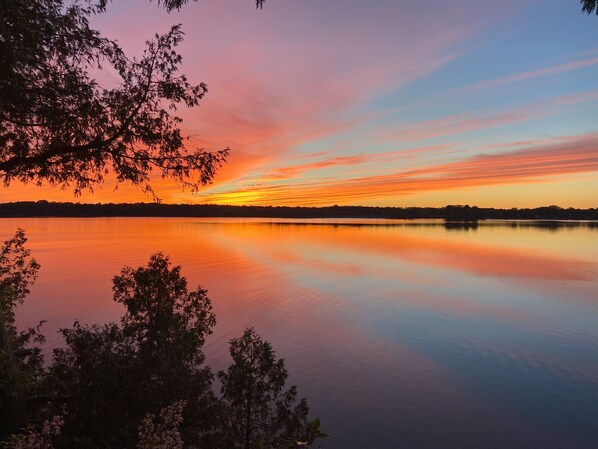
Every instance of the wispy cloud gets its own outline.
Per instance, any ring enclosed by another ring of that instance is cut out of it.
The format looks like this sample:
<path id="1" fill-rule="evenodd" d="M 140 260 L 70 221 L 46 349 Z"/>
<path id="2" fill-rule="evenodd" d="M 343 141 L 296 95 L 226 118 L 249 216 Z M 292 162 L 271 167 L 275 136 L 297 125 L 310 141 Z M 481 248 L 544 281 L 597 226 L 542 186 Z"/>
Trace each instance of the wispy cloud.
<path id="1" fill-rule="evenodd" d="M 508 84 L 542 77 L 564 73 L 577 70 L 598 64 L 598 57 L 587 59 L 579 60 L 528 71 L 518 73 L 508 76 L 483 81 L 464 87 L 461 91 L 481 90 L 497 88 Z"/>
<path id="2" fill-rule="evenodd" d="M 598 100 L 598 90 L 569 95 L 560 96 L 523 107 L 501 112 L 486 114 L 482 111 L 478 111 L 451 115 L 435 119 L 421 121 L 397 131 L 388 133 L 388 141 L 412 141 L 423 140 L 475 131 L 529 121 L 569 111 L 568 107 L 579 104 L 592 102 Z"/>
<path id="3" fill-rule="evenodd" d="M 295 179 L 304 175 L 309 175 L 315 172 L 326 168 L 337 167 L 359 166 L 374 163 L 395 161 L 403 159 L 408 159 L 430 153 L 441 154 L 458 151 L 453 144 L 440 144 L 435 145 L 392 151 L 368 153 L 366 152 L 353 155 L 339 156 L 330 156 L 331 152 L 321 152 L 311 156 L 321 159 L 313 162 L 284 166 L 275 168 L 269 171 L 264 175 L 259 177 L 256 181 L 263 182 L 290 179 Z"/>
<path id="4" fill-rule="evenodd" d="M 598 133 L 581 136 L 566 143 L 559 142 L 529 147 L 505 153 L 493 154 L 482 154 L 448 163 L 434 165 L 413 170 L 376 176 L 362 177 L 339 181 L 329 180 L 312 182 L 308 181 L 292 185 L 268 185 L 239 189 L 203 197 L 207 202 L 222 203 L 235 202 L 235 199 L 242 198 L 244 202 L 259 204 L 304 204 L 316 205 L 352 203 L 374 198 L 395 198 L 422 192 L 436 191 L 515 183 L 532 183 L 543 177 L 588 172 L 598 172 Z"/>

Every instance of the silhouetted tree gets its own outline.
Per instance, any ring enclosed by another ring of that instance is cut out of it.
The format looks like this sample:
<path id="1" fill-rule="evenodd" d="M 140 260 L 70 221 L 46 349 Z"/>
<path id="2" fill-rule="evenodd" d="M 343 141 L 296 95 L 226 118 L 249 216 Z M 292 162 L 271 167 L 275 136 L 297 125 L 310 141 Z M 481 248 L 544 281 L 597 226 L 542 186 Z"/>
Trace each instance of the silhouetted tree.
<path id="1" fill-rule="evenodd" d="M 216 322 L 206 290 L 200 288 L 189 293 L 187 281 L 180 273 L 180 266 L 172 267 L 168 257 L 158 252 L 151 256 L 147 266 L 135 269 L 128 267 L 123 269 L 120 276 L 116 276 L 113 281 L 114 300 L 124 305 L 127 311 L 121 320 L 121 327 L 126 338 L 130 338 L 135 342 L 140 358 L 151 364 L 146 368 L 154 371 L 153 376 L 169 384 L 174 380 L 169 369 L 178 364 L 187 369 L 193 370 L 203 363 L 204 357 L 201 348 Z"/>
<path id="2" fill-rule="evenodd" d="M 590 14 L 593 12 L 595 12 L 597 16 L 598 14 L 598 0 L 579 0 L 582 5 L 582 9 L 585 13 Z"/>
<path id="3" fill-rule="evenodd" d="M 204 357 L 201 347 L 216 322 L 205 290 L 187 291 L 187 281 L 180 274 L 180 267 L 172 267 L 167 257 L 159 253 L 152 256 L 147 266 L 136 269 L 127 267 L 114 280 L 114 299 L 127 308 L 119 326 L 113 323 L 102 326 L 83 326 L 76 322 L 72 329 L 62 329 L 67 348 L 55 350 L 55 355 L 46 384 L 50 395 L 60 400 L 54 403 L 53 413 L 67 412 L 60 447 L 71 448 L 134 447 L 137 436 L 137 427 L 146 413 L 153 413 L 177 401 L 187 400 L 190 417 L 187 432 L 191 439 L 199 439 L 202 426 L 209 426 L 214 397 L 211 388 L 212 375 L 208 367 L 203 367 Z"/>
<path id="4" fill-rule="evenodd" d="M 201 149 L 189 150 L 180 129 L 181 119 L 173 114 L 179 104 L 195 108 L 207 91 L 206 84 L 192 84 L 179 71 L 182 59 L 175 49 L 184 37 L 179 25 L 173 26 L 170 31 L 147 42 L 145 50 L 139 59 L 128 57 L 115 40 L 109 39 L 90 27 L 89 16 L 106 10 L 107 0 L 69 3 L 64 0 L 0 0 L 0 148 L 0 178 L 6 186 L 15 180 L 73 188 L 76 194 L 102 183 L 111 169 L 119 182 L 129 182 L 151 192 L 150 174 L 155 168 L 164 177 L 173 179 L 193 191 L 212 181 L 216 171 L 227 158 L 228 149 L 212 152 Z M 107 68 L 120 77 L 118 87 L 100 86 L 94 76 L 102 68 Z M 180 7 L 188 0 L 159 0 L 169 11 Z M 264 0 L 257 0 L 256 6 L 260 8 Z"/>
<path id="5" fill-rule="evenodd" d="M 306 419 L 309 408 L 303 399 L 295 405 L 297 392 L 295 385 L 284 391 L 286 381 L 288 374 L 283 359 L 277 359 L 271 345 L 262 340 L 251 327 L 239 338 L 230 341 L 230 352 L 233 362 L 227 370 L 218 373 L 223 397 L 223 423 L 224 441 L 220 447 L 249 449 L 268 448 L 292 448 L 304 437 L 307 424 Z"/>
<path id="6" fill-rule="evenodd" d="M 25 248 L 26 238 L 23 230 L 19 229 L 14 237 L 4 242 L 0 250 L 0 439 L 6 436 L 24 423 L 27 417 L 26 400 L 36 389 L 42 370 L 42 356 L 38 347 L 29 347 L 30 343 L 43 341 L 43 337 L 39 332 L 39 326 L 20 332 L 16 329 L 14 309 L 17 305 L 22 304 L 37 276 L 39 265 L 30 255 L 30 251 Z"/>
<path id="7" fill-rule="evenodd" d="M 189 0 L 157 0 L 157 4 L 164 6 L 169 12 L 175 9 L 180 9 L 181 7 L 189 2 Z M 98 9 L 102 11 L 105 9 L 110 0 L 98 0 L 97 5 Z M 266 0 L 255 0 L 256 8 L 261 9 Z M 193 2 L 197 2 L 199 0 L 192 0 Z"/>
<path id="8" fill-rule="evenodd" d="M 183 442 L 180 434 L 179 427 L 183 420 L 182 412 L 185 406 L 185 401 L 180 401 L 161 410 L 158 416 L 150 413 L 145 416 L 138 429 L 138 438 L 137 449 L 183 449 Z M 55 449 L 55 444 L 61 434 L 64 421 L 62 417 L 56 416 L 51 420 L 46 420 L 39 430 L 30 425 L 25 431 L 11 436 L 2 445 L 2 449 Z"/>
<path id="9" fill-rule="evenodd" d="M 14 238 L 6 242 L 0 254 L 0 286 L 3 327 L 1 362 L 3 429 L 6 435 L 28 424 L 25 431 L 6 440 L 9 448 L 72 449 L 128 448 L 157 449 L 180 447 L 201 447 L 205 449 L 236 448 L 291 448 L 299 441 L 306 447 L 324 435 L 319 430 L 319 421 L 305 422 L 308 410 L 305 400 L 297 401 L 296 386 L 285 389 L 287 374 L 283 359 L 277 359 L 269 343 L 262 340 L 253 329 L 246 330 L 242 337 L 230 341 L 231 366 L 218 374 L 222 396 L 219 401 L 215 397 L 212 384 L 214 377 L 204 363 L 203 344 L 216 322 L 207 292 L 200 288 L 190 292 L 178 266 L 173 267 L 168 258 L 159 252 L 151 256 L 147 265 L 136 269 L 125 267 L 113 281 L 114 300 L 124 305 L 125 313 L 118 324 L 82 325 L 77 322 L 70 328 L 61 330 L 66 347 L 55 349 L 53 363 L 44 371 L 39 349 L 29 350 L 27 360 L 21 357 L 29 340 L 38 336 L 36 328 L 18 334 L 14 326 L 14 306 L 22 301 L 40 268 L 24 248 L 25 238 L 21 230 Z M 31 421 L 24 406 L 31 385 L 37 393 L 36 421 Z"/>

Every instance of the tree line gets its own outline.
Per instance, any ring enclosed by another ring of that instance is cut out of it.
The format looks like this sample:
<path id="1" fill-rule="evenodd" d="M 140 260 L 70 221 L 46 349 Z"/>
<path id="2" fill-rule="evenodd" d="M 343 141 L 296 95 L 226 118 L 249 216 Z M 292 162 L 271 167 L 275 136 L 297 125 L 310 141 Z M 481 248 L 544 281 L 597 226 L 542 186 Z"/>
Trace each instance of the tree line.
<path id="1" fill-rule="evenodd" d="M 598 220 L 598 208 L 581 209 L 552 206 L 533 208 L 513 208 L 509 209 L 487 208 L 465 205 L 450 205 L 443 207 L 380 207 L 358 206 L 301 207 L 279 206 L 239 206 L 206 204 L 202 205 L 184 204 L 136 203 L 80 204 L 82 203 L 37 201 L 38 202 L 16 202 L 0 204 L 0 217 L 246 217 L 269 218 L 351 218 L 406 219 L 443 219 L 449 221 L 506 220 Z"/>

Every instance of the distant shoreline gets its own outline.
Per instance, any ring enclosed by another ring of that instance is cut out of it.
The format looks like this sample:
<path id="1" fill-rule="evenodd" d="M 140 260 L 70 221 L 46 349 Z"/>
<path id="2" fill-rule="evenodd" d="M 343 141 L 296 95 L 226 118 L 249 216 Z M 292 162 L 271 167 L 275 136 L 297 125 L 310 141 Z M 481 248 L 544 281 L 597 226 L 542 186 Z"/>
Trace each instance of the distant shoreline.
<path id="1" fill-rule="evenodd" d="M 511 209 L 481 208 L 474 206 L 451 205 L 437 208 L 427 207 L 404 207 L 335 206 L 319 207 L 202 205 L 144 203 L 94 204 L 39 201 L 35 202 L 22 202 L 0 203 L 0 218 L 71 217 L 77 218 L 94 217 L 168 217 L 243 218 L 289 218 L 302 219 L 306 218 L 341 219 L 438 219 L 449 221 L 511 220 L 559 220 L 598 221 L 598 208 L 580 209 L 551 206 L 533 208 Z"/>

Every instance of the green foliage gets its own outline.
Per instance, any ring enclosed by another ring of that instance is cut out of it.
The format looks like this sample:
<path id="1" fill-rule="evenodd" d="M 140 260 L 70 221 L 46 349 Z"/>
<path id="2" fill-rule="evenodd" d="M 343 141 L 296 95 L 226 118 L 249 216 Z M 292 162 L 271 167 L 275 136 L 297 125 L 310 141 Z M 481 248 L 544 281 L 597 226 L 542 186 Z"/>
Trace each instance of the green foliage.
<path id="1" fill-rule="evenodd" d="M 138 346 L 138 350 L 151 360 L 153 365 L 159 365 L 164 357 L 169 358 L 164 362 L 168 365 L 176 361 L 171 352 L 176 351 L 180 359 L 195 367 L 203 362 L 203 355 L 200 350 L 207 335 L 211 334 L 215 321 L 207 291 L 200 288 L 192 292 L 188 292 L 186 279 L 180 275 L 180 266 L 171 267 L 169 258 L 160 253 L 152 255 L 147 266 L 134 269 L 127 267 L 123 269 L 120 276 L 116 276 L 113 281 L 114 300 L 124 305 L 127 311 L 121 321 L 123 331 L 128 338 L 133 338 Z"/>
<path id="2" fill-rule="evenodd" d="M 284 391 L 287 374 L 283 360 L 276 359 L 270 344 L 261 340 L 253 329 L 248 329 L 241 338 L 232 340 L 229 347 L 233 362 L 227 371 L 217 374 L 222 386 L 222 398 L 217 402 L 212 391 L 212 376 L 209 368 L 203 366 L 204 358 L 202 347 L 216 322 L 205 290 L 200 288 L 189 293 L 186 279 L 180 275 L 180 267 L 172 267 L 167 256 L 157 253 L 151 257 L 147 266 L 134 269 L 127 266 L 114 280 L 114 300 L 125 305 L 126 311 L 119 324 L 112 323 L 102 326 L 83 326 L 76 322 L 72 329 L 62 329 L 66 344 L 66 349 L 57 349 L 46 382 L 50 395 L 59 401 L 53 405 L 52 413 L 66 412 L 67 416 L 60 440 L 60 448 L 134 447 L 137 426 L 145 415 L 144 429 L 148 430 L 153 419 L 145 416 L 178 401 L 186 400 L 185 419 L 180 429 L 181 437 L 188 445 L 195 444 L 205 448 L 238 447 L 251 448 L 266 447 L 273 448 L 294 447 L 297 440 L 305 434 L 307 406 L 303 399 L 296 405 L 296 386 Z"/>
<path id="3" fill-rule="evenodd" d="M 132 420 L 139 422 L 147 411 L 144 404 L 137 404 L 140 394 L 134 382 L 135 368 L 134 351 L 123 338 L 121 330 L 114 324 L 99 326 L 83 326 L 76 322 L 73 328 L 62 330 L 67 348 L 54 350 L 54 360 L 44 381 L 45 391 L 51 399 L 48 405 L 51 413 L 68 413 L 60 440 L 61 447 L 79 447 L 84 448 L 121 445 L 125 443 L 132 444 L 136 424 Z"/>
<path id="4" fill-rule="evenodd" d="M 288 374 L 283 359 L 277 359 L 271 345 L 261 339 L 251 327 L 239 338 L 230 341 L 230 352 L 233 362 L 227 370 L 217 373 L 221 384 L 223 412 L 222 418 L 225 443 L 222 447 L 251 449 L 264 448 L 291 448 L 304 432 L 308 410 L 305 399 L 295 405 L 297 393 L 295 385 L 284 391 L 286 381 Z"/>

